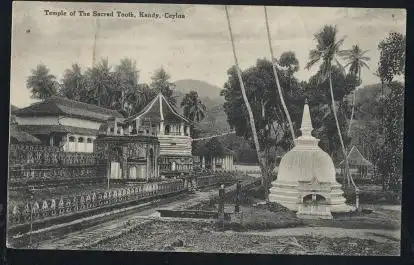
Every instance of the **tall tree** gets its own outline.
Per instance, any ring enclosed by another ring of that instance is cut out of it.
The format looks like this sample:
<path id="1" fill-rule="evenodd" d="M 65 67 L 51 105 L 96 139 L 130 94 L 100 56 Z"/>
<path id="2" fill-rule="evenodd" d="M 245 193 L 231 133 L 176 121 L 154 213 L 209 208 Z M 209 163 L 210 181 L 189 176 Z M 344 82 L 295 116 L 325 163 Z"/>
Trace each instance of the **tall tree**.
<path id="1" fill-rule="evenodd" d="M 135 114 L 142 110 L 156 95 L 156 91 L 150 88 L 149 85 L 145 84 L 138 84 L 137 88 L 134 90 L 128 92 L 126 96 L 126 108 L 127 116 L 130 116 Z"/>
<path id="2" fill-rule="evenodd" d="M 112 104 L 112 93 L 116 83 L 113 72 L 112 72 L 107 59 L 103 59 L 96 65 L 91 68 L 87 69 L 85 74 L 87 79 L 87 83 L 89 94 L 89 103 L 96 104 L 96 105 L 109 108 Z"/>
<path id="3" fill-rule="evenodd" d="M 264 6 L 265 17 L 265 21 L 267 33 L 268 41 L 271 57 L 271 59 L 273 63 L 273 73 L 276 80 L 276 83 L 279 95 L 283 108 L 284 111 L 288 121 L 292 138 L 293 141 L 296 138 L 295 135 L 292 121 L 283 96 L 282 91 L 280 84 L 276 67 L 276 63 L 274 55 L 273 50 L 271 39 L 270 31 L 268 23 L 268 18 L 266 6 Z"/>
<path id="4" fill-rule="evenodd" d="M 116 86 L 114 93 L 114 98 L 112 103 L 117 110 L 124 112 L 126 112 L 127 104 L 127 98 L 130 93 L 134 93 L 138 88 L 138 82 L 139 72 L 136 67 L 136 62 L 128 58 L 125 58 L 121 60 L 119 65 L 115 66 L 114 75 Z"/>
<path id="5" fill-rule="evenodd" d="M 266 160 L 261 153 L 261 149 L 260 147 L 256 129 L 255 120 L 250 104 L 247 97 L 242 77 L 242 73 L 239 65 L 236 53 L 233 34 L 227 6 L 225 6 L 226 18 L 227 18 L 228 26 L 232 47 L 237 76 L 242 94 L 243 99 L 248 113 L 249 121 L 253 138 L 253 139 L 259 161 L 263 169 L 263 165 L 267 164 Z M 268 201 L 268 175 L 262 169 L 262 184 L 265 191 L 265 196 Z"/>
<path id="6" fill-rule="evenodd" d="M 384 40 L 379 43 L 378 48 L 380 51 L 380 55 L 378 71 L 379 74 L 386 82 L 391 83 L 395 76 L 399 76 L 404 74 L 405 70 L 406 46 L 406 36 L 402 34 L 395 32 L 390 32 L 388 37 Z"/>
<path id="7" fill-rule="evenodd" d="M 170 81 L 170 76 L 165 70 L 162 66 L 160 69 L 156 70 L 154 74 L 151 79 L 152 79 L 150 86 L 153 89 L 158 93 L 162 93 L 165 98 L 169 101 L 169 103 L 175 106 L 177 105 L 176 98 L 173 94 L 173 89 L 175 88 L 175 84 L 171 82 Z"/>
<path id="8" fill-rule="evenodd" d="M 316 49 L 311 50 L 309 54 L 309 61 L 306 66 L 307 69 L 309 69 L 317 63 L 321 62 L 320 67 L 320 74 L 319 81 L 322 82 L 328 79 L 329 80 L 329 84 L 331 99 L 331 105 L 332 111 L 334 115 L 337 131 L 340 141 L 344 157 L 345 167 L 345 174 L 349 184 L 350 180 L 348 163 L 347 154 L 344 143 L 340 126 L 337 115 L 335 99 L 333 91 L 332 82 L 332 74 L 331 76 L 332 65 L 337 65 L 343 72 L 343 66 L 339 63 L 338 56 L 344 55 L 341 48 L 345 38 L 337 39 L 337 30 L 336 26 L 329 25 L 325 25 L 319 32 L 314 35 L 314 37 L 317 43 Z"/>
<path id="9" fill-rule="evenodd" d="M 82 72 L 81 67 L 77 64 L 73 64 L 71 69 L 65 70 L 61 83 L 60 94 L 66 98 L 78 101 L 88 101 L 84 98 L 87 97 L 87 85 L 85 77 Z"/>
<path id="10" fill-rule="evenodd" d="M 50 74 L 50 70 L 43 64 L 39 64 L 35 69 L 31 71 L 31 76 L 27 77 L 26 84 L 27 88 L 30 89 L 33 98 L 38 99 L 45 99 L 49 97 L 57 94 L 58 89 L 59 85 L 54 75 Z"/>
<path id="11" fill-rule="evenodd" d="M 354 75 L 358 77 L 358 85 L 360 85 L 362 81 L 361 76 L 362 68 L 365 67 L 369 69 L 367 62 L 371 59 L 365 55 L 368 51 L 368 50 L 363 51 L 359 46 L 360 45 L 353 45 L 351 49 L 349 50 L 344 51 L 343 57 L 348 63 L 344 66 L 347 67 L 349 66 L 349 72 Z M 348 130 L 348 135 L 350 135 L 352 123 L 353 122 L 355 107 L 355 97 L 356 89 L 354 89 L 353 94 L 352 105 L 352 109 Z"/>
<path id="12" fill-rule="evenodd" d="M 393 82 L 387 85 L 391 91 L 382 99 L 386 109 L 385 113 L 383 130 L 384 138 L 384 142 L 381 147 L 381 153 L 378 165 L 380 173 L 382 176 L 382 180 L 383 190 L 390 190 L 396 192 L 401 192 L 402 169 L 403 149 L 404 106 L 404 87 L 401 83 Z"/>
<path id="13" fill-rule="evenodd" d="M 197 92 L 195 91 L 191 91 L 185 95 L 182 101 L 180 106 L 183 108 L 183 115 L 192 121 L 199 122 L 205 118 L 206 107 L 203 103 L 199 97 Z"/>

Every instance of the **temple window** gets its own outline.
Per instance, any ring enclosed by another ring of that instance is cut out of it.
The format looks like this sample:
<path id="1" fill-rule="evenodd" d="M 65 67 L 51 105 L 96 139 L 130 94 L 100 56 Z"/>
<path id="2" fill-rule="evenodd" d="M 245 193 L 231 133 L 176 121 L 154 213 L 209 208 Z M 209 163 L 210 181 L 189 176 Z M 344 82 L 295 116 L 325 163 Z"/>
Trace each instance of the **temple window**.
<path id="1" fill-rule="evenodd" d="M 114 128 L 112 126 L 110 129 L 110 133 L 114 133 Z"/>
<path id="2" fill-rule="evenodd" d="M 91 138 L 87 138 L 87 143 L 92 143 L 92 139 Z"/>
<path id="3" fill-rule="evenodd" d="M 78 141 L 79 143 L 83 143 L 84 142 L 84 138 L 83 137 L 79 137 Z"/>
<path id="4" fill-rule="evenodd" d="M 69 142 L 74 142 L 75 141 L 75 137 L 74 136 L 70 136 L 69 138 Z"/>

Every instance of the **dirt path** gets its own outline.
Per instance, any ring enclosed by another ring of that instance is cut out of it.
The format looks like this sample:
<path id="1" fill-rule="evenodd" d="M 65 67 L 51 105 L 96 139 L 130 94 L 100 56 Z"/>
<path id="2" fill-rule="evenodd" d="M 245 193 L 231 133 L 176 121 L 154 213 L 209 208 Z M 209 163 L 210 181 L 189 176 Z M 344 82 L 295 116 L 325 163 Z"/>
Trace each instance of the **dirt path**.
<path id="1" fill-rule="evenodd" d="M 104 239 L 117 236 L 127 232 L 135 227 L 146 223 L 152 221 L 151 219 L 143 219 L 142 216 L 152 216 L 156 217 L 159 216 L 157 209 L 179 209 L 190 207 L 199 203 L 207 201 L 214 195 L 218 194 L 218 190 L 214 189 L 213 190 L 192 194 L 185 198 L 159 205 L 158 207 L 153 207 L 149 209 L 134 211 L 120 219 L 116 218 L 110 221 L 104 222 L 98 225 L 69 233 L 61 237 L 48 240 L 42 242 L 35 248 L 42 249 L 76 249 L 83 248 L 86 246 L 92 245 Z"/>
<path id="2" fill-rule="evenodd" d="M 321 236 L 331 238 L 339 238 L 348 237 L 368 240 L 370 239 L 375 241 L 384 243 L 391 242 L 400 242 L 400 230 L 391 230 L 363 229 L 350 229 L 327 227 L 297 227 L 295 228 L 290 228 L 276 229 L 268 231 L 258 231 L 236 232 L 242 234 L 257 235 L 277 237 L 296 236 L 315 236 L 313 237 Z M 230 234 L 235 232 L 226 231 Z"/>

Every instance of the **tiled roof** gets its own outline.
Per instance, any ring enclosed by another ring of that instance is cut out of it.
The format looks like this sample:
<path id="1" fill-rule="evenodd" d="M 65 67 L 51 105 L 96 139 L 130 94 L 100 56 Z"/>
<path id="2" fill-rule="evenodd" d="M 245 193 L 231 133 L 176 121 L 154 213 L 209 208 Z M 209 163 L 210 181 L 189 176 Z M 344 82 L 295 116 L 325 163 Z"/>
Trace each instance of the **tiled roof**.
<path id="1" fill-rule="evenodd" d="M 19 130 L 27 132 L 31 134 L 50 134 L 51 132 L 70 133 L 82 134 L 91 135 L 96 135 L 98 134 L 98 130 L 84 128 L 68 126 L 60 125 L 18 125 Z"/>
<path id="2" fill-rule="evenodd" d="M 188 123 L 192 122 L 177 112 L 171 104 L 169 104 L 163 95 L 160 92 L 152 101 L 137 114 L 132 116 L 127 120 L 131 121 L 138 118 L 149 119 L 154 122 L 158 122 L 162 120 L 162 118 L 166 121 L 184 121 Z M 162 113 L 160 112 L 162 107 Z"/>
<path id="3" fill-rule="evenodd" d="M 40 144 L 41 142 L 39 139 L 30 134 L 26 132 L 21 131 L 18 129 L 17 129 L 15 125 L 11 125 L 10 128 L 10 138 L 11 142 L 26 143 L 36 144 Z"/>
<path id="4" fill-rule="evenodd" d="M 77 117 L 87 119 L 100 121 L 104 121 L 109 118 L 114 117 L 123 118 L 123 116 L 117 111 L 101 107 L 94 105 L 67 99 L 62 97 L 58 97 L 54 96 L 47 99 L 41 102 L 36 103 L 29 106 L 25 108 L 17 110 L 15 112 L 17 116 L 27 116 L 50 115 L 65 115 Z"/>

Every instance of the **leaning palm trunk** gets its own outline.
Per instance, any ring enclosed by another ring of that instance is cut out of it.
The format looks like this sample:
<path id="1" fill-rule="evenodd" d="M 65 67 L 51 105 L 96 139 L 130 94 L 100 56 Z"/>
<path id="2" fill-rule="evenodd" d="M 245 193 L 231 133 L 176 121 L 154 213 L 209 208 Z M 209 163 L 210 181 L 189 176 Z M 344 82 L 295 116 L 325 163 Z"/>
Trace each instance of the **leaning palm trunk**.
<path id="1" fill-rule="evenodd" d="M 344 144 L 338 120 L 335 107 L 335 103 L 333 91 L 332 80 L 331 73 L 329 70 L 329 82 L 331 98 L 332 109 L 334 116 L 338 133 L 342 149 L 344 155 L 345 173 L 345 174 L 347 181 L 348 187 L 350 184 L 350 182 L 351 180 L 349 176 L 349 171 L 347 153 Z M 354 184 L 355 187 L 355 184 L 352 179 L 352 183 Z"/>
<path id="2" fill-rule="evenodd" d="M 353 122 L 354 113 L 355 105 L 355 96 L 356 90 L 353 91 L 352 107 L 351 115 L 348 129 L 348 133 L 347 133 L 349 137 L 351 131 L 351 127 Z"/>
<path id="3" fill-rule="evenodd" d="M 240 84 L 242 95 L 248 112 L 251 129 L 256 150 L 259 162 L 260 162 L 262 171 L 262 184 L 265 191 L 265 197 L 268 201 L 268 179 L 267 181 L 268 174 L 264 170 L 266 163 L 265 158 L 261 154 L 260 145 L 258 139 L 255 123 L 255 121 L 251 107 L 247 97 L 246 92 L 243 81 L 242 76 L 237 57 L 236 53 L 231 25 L 227 7 L 226 5 L 225 8 L 226 14 L 231 41 L 234 58 L 235 63 L 237 72 L 238 79 Z"/>
<path id="4" fill-rule="evenodd" d="M 272 46 L 271 37 L 268 23 L 268 19 L 266 6 L 264 6 L 265 18 L 267 34 L 269 47 L 271 56 L 273 71 L 275 77 L 276 83 L 283 108 L 283 109 L 288 120 L 293 142 L 296 137 L 294 132 L 293 125 L 289 112 L 285 103 L 277 72 L 276 66 L 274 60 L 275 59 Z"/>

